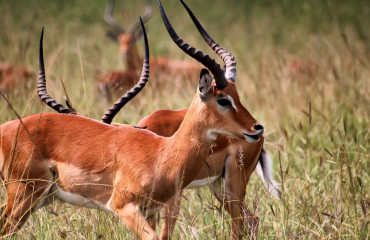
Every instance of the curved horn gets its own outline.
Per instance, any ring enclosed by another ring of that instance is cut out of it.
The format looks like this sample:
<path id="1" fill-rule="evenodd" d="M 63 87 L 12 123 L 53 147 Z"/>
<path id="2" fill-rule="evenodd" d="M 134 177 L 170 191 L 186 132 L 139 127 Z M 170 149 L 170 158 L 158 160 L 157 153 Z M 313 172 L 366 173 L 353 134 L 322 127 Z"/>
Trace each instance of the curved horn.
<path id="1" fill-rule="evenodd" d="M 216 84 L 217 89 L 223 89 L 228 83 L 225 77 L 224 73 L 219 64 L 217 64 L 215 60 L 202 52 L 190 46 L 181 39 L 177 34 L 170 23 L 165 13 L 160 0 L 158 0 L 158 2 L 162 19 L 166 27 L 166 28 L 172 39 L 177 45 L 179 47 L 186 53 L 193 58 L 200 62 L 211 71 L 214 76 Z"/>
<path id="2" fill-rule="evenodd" d="M 183 5 L 187 11 L 198 30 L 201 35 L 211 48 L 221 57 L 224 62 L 226 66 L 225 77 L 229 80 L 235 82 L 236 78 L 236 63 L 235 59 L 230 52 L 229 52 L 223 48 L 216 42 L 212 39 L 199 22 L 193 13 L 183 0 L 180 0 Z"/>
<path id="3" fill-rule="evenodd" d="M 117 101 L 114 104 L 102 118 L 102 122 L 109 124 L 111 123 L 115 115 L 119 112 L 122 107 L 139 93 L 145 86 L 148 81 L 149 75 L 149 52 L 148 41 L 144 25 L 142 20 L 140 17 L 140 22 L 143 30 L 145 46 L 145 51 L 143 65 L 141 76 L 139 82 L 130 90 Z"/>
<path id="4" fill-rule="evenodd" d="M 124 33 L 125 32 L 123 28 L 114 20 L 112 16 L 114 8 L 114 2 L 113 0 L 109 0 L 108 5 L 104 14 L 104 18 L 105 22 L 111 26 L 118 34 Z"/>
<path id="5" fill-rule="evenodd" d="M 152 16 L 153 15 L 153 11 L 152 0 L 147 0 L 146 3 L 146 7 L 144 15 L 141 18 L 143 23 L 147 22 Z M 140 20 L 138 20 L 130 27 L 128 32 L 130 33 L 134 33 L 140 26 L 141 23 Z"/>
<path id="6" fill-rule="evenodd" d="M 43 52 L 43 36 L 44 28 L 42 28 L 42 31 L 40 39 L 39 56 L 39 74 L 37 91 L 39 96 L 44 103 L 45 103 L 56 111 L 60 113 L 65 113 L 69 114 L 73 113 L 70 109 L 66 107 L 59 103 L 51 97 L 49 95 L 47 92 L 46 87 L 46 81 L 44 65 Z"/>

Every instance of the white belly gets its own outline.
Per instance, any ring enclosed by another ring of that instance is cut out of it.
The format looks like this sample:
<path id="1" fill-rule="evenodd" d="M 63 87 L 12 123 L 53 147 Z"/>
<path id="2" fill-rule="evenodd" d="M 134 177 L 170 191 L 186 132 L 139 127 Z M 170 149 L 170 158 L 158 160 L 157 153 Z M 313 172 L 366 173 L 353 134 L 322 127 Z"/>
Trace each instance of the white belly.
<path id="1" fill-rule="evenodd" d="M 186 189 L 193 188 L 198 188 L 202 187 L 207 186 L 216 181 L 220 176 L 212 176 L 214 177 L 210 177 L 203 179 L 195 180 L 190 183 L 190 184 L 185 187 Z"/>
<path id="2" fill-rule="evenodd" d="M 86 197 L 76 194 L 65 191 L 60 189 L 57 184 L 54 184 L 51 189 L 50 193 L 55 193 L 55 196 L 62 201 L 68 203 L 78 206 L 89 208 L 98 209 L 109 212 L 113 212 L 108 205 L 95 200 L 90 199 Z"/>

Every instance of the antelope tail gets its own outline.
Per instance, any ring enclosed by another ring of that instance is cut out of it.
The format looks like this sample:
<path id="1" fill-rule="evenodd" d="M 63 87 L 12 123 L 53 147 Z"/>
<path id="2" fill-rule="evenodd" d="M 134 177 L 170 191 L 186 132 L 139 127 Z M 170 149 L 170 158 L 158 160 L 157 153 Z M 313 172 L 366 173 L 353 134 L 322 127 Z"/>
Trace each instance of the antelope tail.
<path id="1" fill-rule="evenodd" d="M 281 198 L 281 192 L 279 186 L 277 182 L 273 180 L 272 175 L 272 161 L 268 153 L 262 148 L 258 161 L 256 168 L 256 170 L 258 174 L 261 178 L 265 186 L 270 194 L 279 199 Z"/>

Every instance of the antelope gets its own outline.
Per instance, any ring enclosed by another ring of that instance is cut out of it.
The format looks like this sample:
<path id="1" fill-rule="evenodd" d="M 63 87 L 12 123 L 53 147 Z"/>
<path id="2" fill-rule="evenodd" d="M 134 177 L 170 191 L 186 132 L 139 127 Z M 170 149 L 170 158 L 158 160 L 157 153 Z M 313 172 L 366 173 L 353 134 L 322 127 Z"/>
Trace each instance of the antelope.
<path id="1" fill-rule="evenodd" d="M 232 218 L 232 237 L 239 238 L 246 233 L 246 227 L 249 234 L 256 234 L 258 225 L 258 217 L 253 215 L 244 205 L 244 201 L 246 188 L 250 177 L 257 163 L 257 171 L 264 182 L 269 192 L 278 198 L 280 193 L 276 183 L 272 179 L 272 162 L 267 153 L 263 148 L 263 145 L 253 144 L 240 140 L 233 139 L 223 136 L 219 136 L 216 142 L 205 159 L 205 163 L 197 176 L 186 188 L 190 188 L 201 187 L 209 185 L 213 194 L 223 204 L 225 209 L 229 212 Z M 184 119 L 188 109 L 178 111 L 160 110 L 155 112 L 141 120 L 138 125 L 140 127 L 145 127 L 149 130 L 161 136 L 170 137 L 176 132 Z M 171 236 L 180 208 L 181 190 L 178 195 L 172 198 L 165 207 L 165 216 L 161 234 L 161 239 L 167 239 Z M 210 46 L 219 46 L 207 33 L 196 19 L 194 15 L 184 2 L 182 2 L 197 27 L 199 32 Z M 102 121 L 109 124 L 121 107 L 118 103 L 111 107 L 108 113 L 103 116 Z M 222 178 L 224 181 L 224 193 L 220 189 Z M 162 10 L 162 16 L 165 22 L 169 21 Z M 217 53 L 221 52 L 219 48 L 215 47 Z M 171 27 L 167 29 L 169 32 L 174 31 Z"/>
<path id="2" fill-rule="evenodd" d="M 306 60 L 296 58 L 290 61 L 289 61 L 283 69 L 283 75 L 288 78 L 299 77 L 306 76 L 310 79 L 314 78 L 317 74 L 319 68 L 317 64 L 309 60 Z"/>
<path id="3" fill-rule="evenodd" d="M 111 99 L 111 92 L 120 93 L 128 86 L 132 86 L 134 82 L 136 82 L 138 72 L 142 58 L 138 52 L 136 46 L 136 42 L 142 34 L 138 31 L 140 23 L 136 22 L 130 26 L 129 30 L 127 31 L 117 23 L 112 16 L 114 8 L 114 4 L 113 0 L 109 0 L 107 8 L 104 15 L 104 20 L 113 29 L 106 35 L 112 40 L 119 43 L 120 47 L 120 51 L 125 63 L 127 71 L 112 71 L 101 77 L 98 81 L 98 86 L 99 92 L 103 93 L 109 102 Z M 197 76 L 202 67 L 201 64 L 192 61 L 178 60 L 160 56 L 150 58 L 150 66 L 152 74 L 151 78 L 153 82 L 156 82 L 160 76 L 165 76 L 177 77 L 183 79 L 191 79 Z M 151 0 L 147 0 L 146 9 L 143 18 L 144 22 L 149 20 L 153 14 Z"/>
<path id="4" fill-rule="evenodd" d="M 10 92 L 16 87 L 24 86 L 23 87 L 28 89 L 30 80 L 33 76 L 32 72 L 27 69 L 21 65 L 19 64 L 1 63 L 0 66 L 0 90 Z"/>
<path id="5" fill-rule="evenodd" d="M 242 140 L 223 135 L 219 135 L 206 158 L 201 170 L 192 182 L 184 188 L 196 188 L 206 186 L 210 186 L 212 193 L 224 206 L 231 216 L 232 220 L 232 237 L 236 238 L 240 238 L 246 233 L 244 229 L 248 227 L 248 234 L 257 234 L 258 222 L 258 217 L 253 215 L 244 205 L 244 201 L 246 189 L 250 176 L 257 165 L 257 172 L 261 177 L 269 192 L 279 199 L 280 193 L 277 183 L 272 178 L 272 162 L 268 154 L 263 148 L 263 139 L 261 134 L 259 144 L 247 142 Z M 161 136 L 169 137 L 174 135 L 181 125 L 189 109 L 184 109 L 179 111 L 163 110 L 157 111 L 142 119 L 136 126 L 144 127 L 148 130 L 152 131 Z M 172 198 L 165 207 L 165 216 L 161 234 L 161 239 L 169 239 L 172 234 L 180 208 L 182 190 Z M 181 2 L 187 11 L 201 35 L 209 45 L 221 58 L 225 59 L 228 54 L 230 59 L 234 59 L 231 54 L 226 51 L 211 38 L 199 22 L 188 6 L 181 0 Z M 181 48 L 187 46 L 173 33 L 175 32 L 168 20 L 164 10 L 160 3 L 160 12 L 165 25 L 173 40 Z M 232 76 L 228 79 L 235 84 L 236 76 L 236 67 L 233 73 L 225 72 Z M 224 101 L 221 105 L 230 107 L 234 106 L 232 101 Z M 224 181 L 224 192 L 220 191 L 221 182 L 222 178 Z M 263 129 L 263 125 L 255 125 L 254 130 Z"/>

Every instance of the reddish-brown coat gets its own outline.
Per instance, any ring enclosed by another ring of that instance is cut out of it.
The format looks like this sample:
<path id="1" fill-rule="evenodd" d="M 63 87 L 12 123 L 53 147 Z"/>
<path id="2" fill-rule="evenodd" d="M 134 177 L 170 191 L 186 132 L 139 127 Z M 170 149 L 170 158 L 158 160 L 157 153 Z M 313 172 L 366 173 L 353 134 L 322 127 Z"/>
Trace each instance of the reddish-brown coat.
<path id="1" fill-rule="evenodd" d="M 172 137 L 163 137 L 146 130 L 129 127 L 117 127 L 79 116 L 53 113 L 37 114 L 22 118 L 22 123 L 16 119 L 0 125 L 1 153 L 0 168 L 1 177 L 6 180 L 7 204 L 1 222 L 5 222 L 2 230 L 4 235 L 14 230 L 13 222 L 22 226 L 31 211 L 46 204 L 46 197 L 54 179 L 62 190 L 90 199 L 108 207 L 118 215 L 126 225 L 143 239 L 156 238 L 155 233 L 146 221 L 139 208 L 153 209 L 164 204 L 182 188 L 186 186 L 196 177 L 200 170 L 200 165 L 209 153 L 209 149 L 215 140 L 209 137 L 209 130 L 221 131 L 244 140 L 243 132 L 254 133 L 253 127 L 257 122 L 241 104 L 234 84 L 230 82 L 223 90 L 217 90 L 213 85 L 207 95 L 207 102 L 202 101 L 197 93 L 177 132 Z M 238 111 L 231 109 L 226 112 L 220 111 L 216 100 L 222 95 L 228 95 L 233 98 Z M 261 146 L 261 140 L 256 145 Z"/>
<path id="2" fill-rule="evenodd" d="M 29 87 L 29 83 L 31 79 L 33 76 L 32 72 L 27 69 L 21 65 L 19 64 L 1 63 L 0 66 L 0 90 L 6 91 L 9 92 L 13 91 L 13 89 L 17 87 L 23 89 Z"/>

